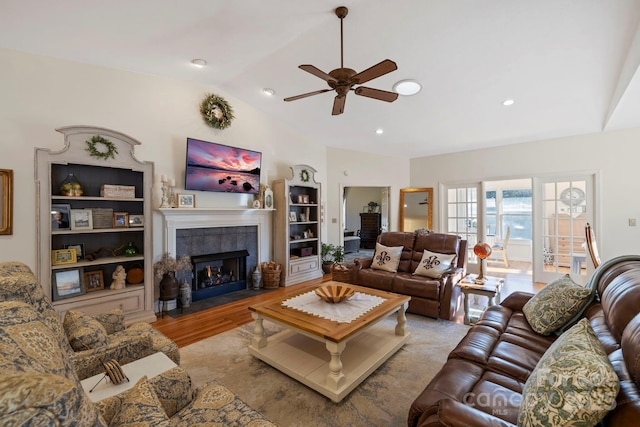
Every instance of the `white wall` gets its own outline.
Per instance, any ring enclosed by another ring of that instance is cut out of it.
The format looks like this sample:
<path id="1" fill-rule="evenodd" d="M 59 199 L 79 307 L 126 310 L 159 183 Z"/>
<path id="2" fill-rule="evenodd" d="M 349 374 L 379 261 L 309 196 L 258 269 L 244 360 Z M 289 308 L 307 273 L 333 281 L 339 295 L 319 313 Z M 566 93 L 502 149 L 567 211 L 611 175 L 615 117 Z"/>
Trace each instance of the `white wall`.
<path id="1" fill-rule="evenodd" d="M 579 172 L 597 172 L 600 180 L 596 185 L 598 204 L 596 208 L 597 237 L 599 249 L 604 260 L 623 254 L 640 254 L 640 227 L 628 227 L 628 218 L 640 218 L 640 174 L 638 165 L 640 161 L 640 128 L 626 130 L 578 136 L 459 153 L 411 159 L 411 187 L 433 187 L 436 204 L 434 208 L 434 227 L 439 230 L 440 212 L 439 184 L 536 176 L 547 174 Z"/>
<path id="2" fill-rule="evenodd" d="M 143 143 L 135 149 L 137 159 L 155 162 L 155 175 L 165 174 L 175 178 L 178 191 L 184 187 L 185 145 L 188 136 L 263 152 L 263 168 L 270 182 L 280 177 L 290 177 L 290 164 L 307 163 L 318 170 L 317 179 L 326 182 L 326 149 L 302 135 L 269 120 L 258 110 L 213 87 L 152 76 L 121 71 L 0 49 L 0 169 L 14 169 L 14 217 L 13 236 L 0 236 L 0 261 L 17 260 L 27 263 L 34 270 L 36 266 L 34 147 L 42 147 L 57 150 L 63 148 L 63 136 L 54 128 L 71 125 L 92 125 L 109 128 L 129 135 Z M 208 127 L 200 117 L 199 102 L 209 92 L 223 96 L 233 108 L 236 119 L 229 128 L 221 131 Z M 196 192 L 197 205 L 203 207 L 224 206 L 250 206 L 250 196 L 219 193 Z M 154 214 L 154 260 L 163 249 L 159 214 Z"/>

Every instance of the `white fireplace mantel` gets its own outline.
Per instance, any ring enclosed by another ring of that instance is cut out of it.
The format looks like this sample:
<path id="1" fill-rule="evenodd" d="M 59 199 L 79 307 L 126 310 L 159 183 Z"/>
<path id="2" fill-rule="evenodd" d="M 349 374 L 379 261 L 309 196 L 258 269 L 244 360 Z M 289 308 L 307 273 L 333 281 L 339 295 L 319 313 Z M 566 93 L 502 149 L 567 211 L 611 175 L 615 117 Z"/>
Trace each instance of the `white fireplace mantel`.
<path id="1" fill-rule="evenodd" d="M 162 208 L 157 210 L 163 215 L 164 252 L 176 256 L 176 230 L 185 229 L 216 227 L 251 226 L 257 226 L 257 244 L 258 252 L 257 256 L 258 262 L 269 261 L 270 255 L 270 238 L 271 216 L 273 209 L 214 208 Z"/>

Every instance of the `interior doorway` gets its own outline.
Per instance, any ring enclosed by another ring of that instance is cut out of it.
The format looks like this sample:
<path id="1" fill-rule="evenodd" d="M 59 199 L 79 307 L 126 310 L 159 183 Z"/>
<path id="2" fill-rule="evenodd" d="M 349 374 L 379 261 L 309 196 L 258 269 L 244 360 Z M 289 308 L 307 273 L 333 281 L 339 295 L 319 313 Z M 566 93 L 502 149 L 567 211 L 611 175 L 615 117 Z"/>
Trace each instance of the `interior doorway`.
<path id="1" fill-rule="evenodd" d="M 345 236 L 360 236 L 362 229 L 362 213 L 375 213 L 379 214 L 380 219 L 378 232 L 389 231 L 389 199 L 390 187 L 348 186 L 342 188 L 342 208 L 340 218 L 342 231 L 339 244 L 344 247 L 344 242 Z"/>

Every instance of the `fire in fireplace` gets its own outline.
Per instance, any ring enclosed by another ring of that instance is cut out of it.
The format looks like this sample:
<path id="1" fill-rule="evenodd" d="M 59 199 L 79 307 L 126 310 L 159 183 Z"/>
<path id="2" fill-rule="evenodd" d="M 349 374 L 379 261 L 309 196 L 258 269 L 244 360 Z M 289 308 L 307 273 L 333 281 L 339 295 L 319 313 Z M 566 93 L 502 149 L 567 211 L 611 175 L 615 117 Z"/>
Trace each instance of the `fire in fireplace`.
<path id="1" fill-rule="evenodd" d="M 244 250 L 193 256 L 191 256 L 193 267 L 192 294 L 192 301 L 197 301 L 216 296 L 236 291 L 247 289 L 247 282 L 246 278 L 247 274 L 246 259 L 249 255 L 249 251 Z"/>

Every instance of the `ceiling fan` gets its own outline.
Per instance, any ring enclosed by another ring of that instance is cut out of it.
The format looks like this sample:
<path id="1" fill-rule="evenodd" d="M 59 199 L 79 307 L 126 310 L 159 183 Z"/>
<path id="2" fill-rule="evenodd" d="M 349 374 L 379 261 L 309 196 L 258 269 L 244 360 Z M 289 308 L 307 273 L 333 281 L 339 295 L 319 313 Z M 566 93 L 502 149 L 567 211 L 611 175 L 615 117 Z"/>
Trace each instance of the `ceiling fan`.
<path id="1" fill-rule="evenodd" d="M 299 68 L 312 74 L 326 81 L 330 88 L 285 98 L 284 101 L 292 101 L 335 90 L 337 94 L 334 100 L 332 115 L 338 115 L 343 113 L 347 94 L 351 89 L 358 95 L 388 102 L 394 102 L 398 97 L 397 93 L 361 86 L 354 88 L 355 85 L 359 85 L 396 70 L 397 66 L 395 62 L 387 59 L 359 73 L 352 69 L 344 67 L 343 42 L 343 19 L 347 16 L 348 11 L 347 7 L 339 7 L 335 9 L 335 13 L 340 20 L 341 54 L 341 67 L 333 70 L 327 74 L 314 66 L 308 64 L 300 65 Z"/>

